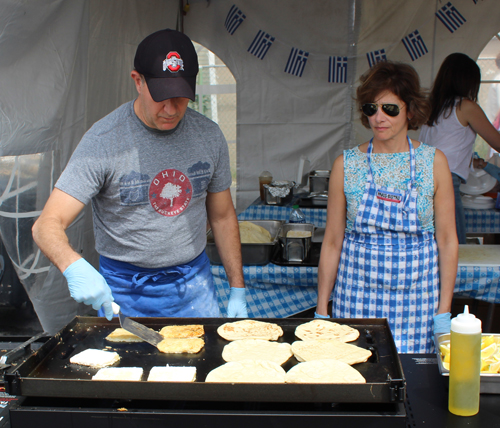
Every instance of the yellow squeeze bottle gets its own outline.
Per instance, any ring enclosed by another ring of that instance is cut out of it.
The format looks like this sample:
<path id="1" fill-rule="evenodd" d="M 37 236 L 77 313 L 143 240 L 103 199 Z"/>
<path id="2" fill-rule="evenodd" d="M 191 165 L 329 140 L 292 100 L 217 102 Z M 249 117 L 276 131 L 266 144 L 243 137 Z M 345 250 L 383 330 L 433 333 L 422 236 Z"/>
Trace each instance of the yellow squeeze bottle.
<path id="1" fill-rule="evenodd" d="M 464 416 L 471 416 L 477 414 L 479 410 L 480 384 L 481 352 L 481 321 L 469 312 L 468 306 L 465 305 L 464 312 L 451 320 L 450 357 L 449 380 L 449 411 L 455 415 Z"/>

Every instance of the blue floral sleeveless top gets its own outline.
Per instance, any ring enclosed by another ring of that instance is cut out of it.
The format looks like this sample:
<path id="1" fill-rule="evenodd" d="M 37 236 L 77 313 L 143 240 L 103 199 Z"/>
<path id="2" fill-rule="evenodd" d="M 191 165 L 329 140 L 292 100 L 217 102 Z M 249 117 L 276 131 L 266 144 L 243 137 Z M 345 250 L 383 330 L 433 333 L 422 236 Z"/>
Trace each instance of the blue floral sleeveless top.
<path id="1" fill-rule="evenodd" d="M 433 171 L 435 148 L 424 144 L 415 149 L 416 161 L 416 188 L 418 192 L 417 209 L 420 222 L 424 231 L 434 232 L 434 178 Z M 351 232 L 365 188 L 368 170 L 367 155 L 359 150 L 359 145 L 349 150 L 344 150 L 344 189 L 347 205 L 346 231 Z M 391 186 L 402 189 L 406 189 L 410 176 L 409 152 L 401 153 L 372 153 L 372 170 L 375 183 L 384 186 Z"/>

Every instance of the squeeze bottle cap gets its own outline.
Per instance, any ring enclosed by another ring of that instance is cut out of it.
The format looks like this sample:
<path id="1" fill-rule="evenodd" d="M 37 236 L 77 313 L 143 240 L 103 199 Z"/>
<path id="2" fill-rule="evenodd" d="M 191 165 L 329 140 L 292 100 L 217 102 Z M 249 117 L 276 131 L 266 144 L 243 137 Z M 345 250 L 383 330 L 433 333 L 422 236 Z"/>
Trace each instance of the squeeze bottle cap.
<path id="1" fill-rule="evenodd" d="M 272 174 L 268 171 L 266 171 L 268 170 L 264 171 L 260 174 L 259 178 L 272 178 Z"/>
<path id="2" fill-rule="evenodd" d="M 481 319 L 476 318 L 474 314 L 470 314 L 468 305 L 464 305 L 464 313 L 459 314 L 451 320 L 451 330 L 458 333 L 467 334 L 474 334 L 481 333 Z"/>

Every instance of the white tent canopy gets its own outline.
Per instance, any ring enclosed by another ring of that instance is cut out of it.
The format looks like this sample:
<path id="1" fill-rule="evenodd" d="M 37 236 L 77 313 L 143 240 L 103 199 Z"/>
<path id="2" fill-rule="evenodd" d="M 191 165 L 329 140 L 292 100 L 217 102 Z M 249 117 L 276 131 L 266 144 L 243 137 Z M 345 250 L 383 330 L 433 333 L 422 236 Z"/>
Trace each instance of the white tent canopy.
<path id="1" fill-rule="evenodd" d="M 179 12 L 182 2 L 171 0 L 49 0 L 25 1 L 6 0 L 0 4 L 0 116 L 1 184 L 0 234 L 9 255 L 46 331 L 53 333 L 84 309 L 70 299 L 63 277 L 38 250 L 31 237 L 31 226 L 42 208 L 56 180 L 82 135 L 94 122 L 136 95 L 130 76 L 136 45 L 149 33 L 164 28 L 180 28 L 195 41 L 210 49 L 229 67 L 237 82 L 237 208 L 242 209 L 258 196 L 258 173 L 269 169 L 277 179 L 295 179 L 301 154 L 307 156 L 313 169 L 328 169 L 341 151 L 367 139 L 369 134 L 360 124 L 354 102 L 356 82 L 372 63 L 384 58 L 411 63 L 420 74 L 423 84 L 429 87 L 442 59 L 451 52 L 461 51 L 476 59 L 486 43 L 500 30 L 500 9 L 496 0 L 411 1 L 391 0 L 252 0 L 190 0 L 190 11 L 184 16 Z M 97 260 L 93 242 L 91 218 L 87 209 L 68 230 L 72 245 L 94 264 Z"/>

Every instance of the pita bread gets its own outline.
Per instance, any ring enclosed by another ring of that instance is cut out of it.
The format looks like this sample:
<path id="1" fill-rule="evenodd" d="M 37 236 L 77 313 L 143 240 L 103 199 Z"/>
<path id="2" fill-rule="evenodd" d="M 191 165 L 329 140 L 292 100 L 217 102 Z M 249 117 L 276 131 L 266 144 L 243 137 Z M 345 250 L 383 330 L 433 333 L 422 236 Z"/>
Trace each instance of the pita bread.
<path id="1" fill-rule="evenodd" d="M 365 379 L 356 369 L 345 363 L 337 360 L 329 359 L 323 359 L 299 363 L 293 367 L 286 373 L 285 380 L 286 383 L 366 383 Z"/>
<path id="2" fill-rule="evenodd" d="M 295 335 L 302 340 L 319 339 L 335 339 L 344 342 L 350 342 L 356 340 L 360 334 L 358 330 L 343 324 L 339 324 L 331 321 L 319 319 L 315 319 L 311 321 L 297 326 L 295 331 Z"/>
<path id="3" fill-rule="evenodd" d="M 219 335 L 225 339 L 230 341 L 244 339 L 249 339 L 276 340 L 283 335 L 283 331 L 281 327 L 274 323 L 251 320 L 242 320 L 240 321 L 225 323 L 218 327 L 217 331 Z"/>
<path id="4" fill-rule="evenodd" d="M 260 360 L 241 360 L 243 361 L 228 362 L 216 368 L 209 372 L 206 378 L 206 382 L 241 383 L 284 383 L 286 371 L 278 364 L 270 361 Z"/>
<path id="5" fill-rule="evenodd" d="M 194 382 L 196 378 L 196 367 L 192 366 L 179 367 L 166 365 L 168 366 L 155 366 L 151 368 L 147 381 L 166 382 Z"/>
<path id="6" fill-rule="evenodd" d="M 240 221 L 239 224 L 240 239 L 242 244 L 251 243 L 268 243 L 272 242 L 272 238 L 270 232 L 266 229 L 260 226 L 248 221 Z"/>
<path id="7" fill-rule="evenodd" d="M 120 361 L 120 356 L 115 352 L 107 351 L 96 349 L 89 348 L 75 355 L 70 358 L 70 363 L 82 365 L 96 368 L 100 368 L 110 366 Z"/>
<path id="8" fill-rule="evenodd" d="M 142 377 L 143 371 L 143 367 L 109 367 L 105 368 L 101 368 L 92 378 L 92 380 L 119 380 L 136 381 L 140 381 Z"/>
<path id="9" fill-rule="evenodd" d="M 166 338 L 159 343 L 158 343 L 157 347 L 161 352 L 166 353 L 193 353 L 191 354 L 198 353 L 204 346 L 204 340 L 200 338 Z"/>
<path id="10" fill-rule="evenodd" d="M 122 328 L 116 328 L 115 330 L 106 337 L 106 340 L 113 342 L 126 342 L 130 343 L 137 342 L 143 342 L 143 340 L 137 336 Z"/>
<path id="11" fill-rule="evenodd" d="M 291 345 L 287 343 L 281 343 L 258 339 L 242 339 L 240 340 L 233 341 L 223 347 L 222 357 L 226 362 L 246 360 L 246 359 L 271 361 L 281 365 L 287 361 L 292 356 Z"/>
<path id="12" fill-rule="evenodd" d="M 189 338 L 202 337 L 204 334 L 204 329 L 203 325 L 169 325 L 171 326 L 166 326 L 161 329 L 159 333 L 165 338 Z"/>
<path id="13" fill-rule="evenodd" d="M 353 345 L 330 339 L 314 339 L 316 340 L 296 341 L 292 343 L 292 351 L 297 360 L 301 362 L 322 359 L 333 359 L 341 361 L 350 365 L 367 361 L 372 354 L 369 350 Z"/>

